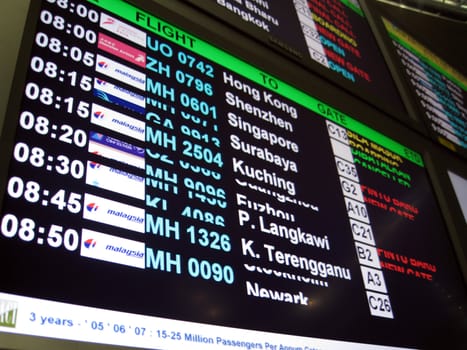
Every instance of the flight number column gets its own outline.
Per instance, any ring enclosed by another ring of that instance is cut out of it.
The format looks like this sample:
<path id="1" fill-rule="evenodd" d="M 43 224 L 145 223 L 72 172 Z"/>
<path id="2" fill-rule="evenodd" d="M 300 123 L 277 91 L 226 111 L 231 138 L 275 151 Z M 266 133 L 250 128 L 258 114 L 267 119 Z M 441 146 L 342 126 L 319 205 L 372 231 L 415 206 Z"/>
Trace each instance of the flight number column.
<path id="1" fill-rule="evenodd" d="M 372 316 L 388 318 L 394 318 L 390 301 L 380 263 L 369 217 L 363 197 L 355 164 L 349 143 L 346 129 L 339 126 L 329 121 L 326 121 L 329 135 L 343 195 L 356 250 L 358 261 L 359 262 L 370 312 Z"/>
<path id="2" fill-rule="evenodd" d="M 156 250 L 147 245 L 147 268 L 180 274 L 185 273 L 192 277 L 228 284 L 234 284 L 235 276 L 233 267 L 224 263 L 231 251 L 230 235 L 226 232 L 225 213 L 227 206 L 226 192 L 223 186 L 224 174 L 224 164 L 219 133 L 215 88 L 216 71 L 214 66 L 208 61 L 186 49 L 152 36 L 148 34 L 147 42 L 146 131 L 146 207 L 146 234 L 153 234 L 180 241 L 180 247 L 189 245 L 188 249 L 183 249 L 183 253 Z M 180 40 L 189 43 L 189 36 L 181 36 Z M 169 213 L 173 213 L 178 210 L 176 217 L 168 217 Z"/>

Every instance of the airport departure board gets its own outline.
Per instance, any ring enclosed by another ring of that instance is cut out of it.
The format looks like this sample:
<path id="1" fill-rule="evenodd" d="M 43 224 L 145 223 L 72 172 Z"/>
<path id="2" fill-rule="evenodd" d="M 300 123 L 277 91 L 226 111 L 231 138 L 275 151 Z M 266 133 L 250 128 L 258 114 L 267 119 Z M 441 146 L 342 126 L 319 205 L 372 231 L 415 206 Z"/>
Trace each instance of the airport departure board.
<path id="1" fill-rule="evenodd" d="M 145 10 L 122 0 L 44 0 L 31 12 L 36 28 L 25 33 L 32 45 L 23 56 L 25 77 L 8 114 L 1 145 L 9 166 L 3 165 L 3 194 L 0 221 L 0 261 L 3 267 L 0 288 L 0 332 L 4 332 L 155 349 L 327 349 L 430 348 L 465 344 L 466 291 L 420 154 L 358 121 L 358 116 L 332 108 L 332 101 L 322 102 L 276 77 L 212 45 L 157 15 L 157 5 Z"/>
<path id="2" fill-rule="evenodd" d="M 296 58 L 301 62 L 312 68 L 324 68 L 327 76 L 342 86 L 344 84 L 349 91 L 379 106 L 388 109 L 397 117 L 401 118 L 405 111 L 388 69 L 363 12 L 357 0 L 193 0 L 186 0 L 226 20 L 228 15 L 236 16 L 241 22 L 235 25 L 240 29 L 245 29 L 243 21 L 250 24 L 263 35 L 258 37 Z"/>
<path id="3" fill-rule="evenodd" d="M 438 56 L 388 19 L 383 18 L 383 22 L 389 34 L 406 76 L 421 106 L 429 129 L 436 138 L 438 142 L 459 154 L 467 155 L 467 78 L 457 71 Z"/>

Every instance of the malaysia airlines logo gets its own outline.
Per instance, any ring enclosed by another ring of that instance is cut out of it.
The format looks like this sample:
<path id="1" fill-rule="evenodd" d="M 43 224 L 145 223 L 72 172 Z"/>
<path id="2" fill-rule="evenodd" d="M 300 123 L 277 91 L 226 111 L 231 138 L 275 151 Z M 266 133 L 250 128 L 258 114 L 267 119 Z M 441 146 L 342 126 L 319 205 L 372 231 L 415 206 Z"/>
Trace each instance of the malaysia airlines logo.
<path id="1" fill-rule="evenodd" d="M 140 233 L 144 233 L 145 227 L 145 210 L 141 208 L 105 198 L 86 193 L 85 192 L 84 201 L 86 207 L 83 211 L 83 218 L 86 219 L 105 224 L 118 227 L 129 230 L 135 231 Z"/>
<path id="2" fill-rule="evenodd" d="M 89 164 L 90 168 L 95 169 L 99 169 L 101 166 L 102 165 L 96 162 L 91 162 L 90 160 Z"/>
<path id="3" fill-rule="evenodd" d="M 104 61 L 99 61 L 98 64 L 99 67 L 104 69 L 108 68 L 109 65 Z"/>
<path id="4" fill-rule="evenodd" d="M 145 245 L 144 243 L 108 234 L 87 229 L 82 229 L 81 236 L 81 240 L 82 242 L 80 252 L 81 256 L 98 260 L 145 269 Z"/>
<path id="5" fill-rule="evenodd" d="M 102 119 L 106 116 L 105 115 L 104 113 L 100 111 L 97 111 L 93 113 L 93 117 L 97 119 Z"/>
<path id="6" fill-rule="evenodd" d="M 103 87 L 107 85 L 107 82 L 101 79 L 96 78 L 95 80 L 97 84 L 97 85 L 102 86 L 103 86 Z"/>
<path id="7" fill-rule="evenodd" d="M 86 205 L 86 207 L 87 211 L 92 212 L 96 212 L 98 210 L 99 206 L 95 203 L 90 203 Z"/>
<path id="8" fill-rule="evenodd" d="M 95 248 L 97 243 L 95 239 L 91 238 L 84 240 L 84 245 L 87 249 L 94 248 Z"/>
<path id="9" fill-rule="evenodd" d="M 96 58 L 96 67 L 95 65 L 96 72 L 101 73 L 105 75 L 144 91 L 146 90 L 146 75 L 138 70 L 129 67 L 111 59 L 102 55 L 98 54 Z"/>
<path id="10" fill-rule="evenodd" d="M 144 121 L 131 117 L 127 115 L 94 103 L 93 102 L 91 123 L 98 125 L 105 128 L 136 139 L 141 141 L 145 141 L 145 133 L 146 125 Z"/>
<path id="11" fill-rule="evenodd" d="M 86 175 L 86 183 L 97 187 L 101 187 L 99 181 L 96 179 L 89 181 L 90 175 L 91 172 L 98 173 L 100 168 L 101 168 L 101 164 L 95 162 L 89 161 L 88 162 L 88 169 Z"/>

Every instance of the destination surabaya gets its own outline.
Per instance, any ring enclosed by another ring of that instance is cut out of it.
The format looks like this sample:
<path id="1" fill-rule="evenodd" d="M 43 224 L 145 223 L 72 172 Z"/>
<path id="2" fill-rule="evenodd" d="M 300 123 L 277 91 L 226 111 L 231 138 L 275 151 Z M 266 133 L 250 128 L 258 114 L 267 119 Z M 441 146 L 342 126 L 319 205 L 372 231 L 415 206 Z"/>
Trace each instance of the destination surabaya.
<path id="1" fill-rule="evenodd" d="M 230 137 L 230 144 L 232 148 L 236 150 L 257 158 L 261 160 L 266 161 L 279 167 L 284 171 L 290 171 L 298 174 L 298 170 L 296 162 L 287 158 L 272 152 L 266 147 L 262 147 L 250 144 L 242 140 L 238 135 L 232 134 Z"/>

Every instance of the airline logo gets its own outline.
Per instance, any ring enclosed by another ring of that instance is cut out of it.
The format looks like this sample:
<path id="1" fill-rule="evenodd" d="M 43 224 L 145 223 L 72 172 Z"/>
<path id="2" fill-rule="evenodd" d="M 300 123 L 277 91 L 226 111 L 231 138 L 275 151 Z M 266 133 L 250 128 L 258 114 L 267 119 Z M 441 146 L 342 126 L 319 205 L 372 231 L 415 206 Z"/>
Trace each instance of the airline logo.
<path id="1" fill-rule="evenodd" d="M 96 65 L 100 65 L 98 66 L 102 69 L 104 69 L 108 68 L 108 64 L 106 62 L 102 61 L 98 62 L 96 62 Z"/>
<path id="2" fill-rule="evenodd" d="M 115 201 L 85 193 L 83 213 L 83 218 L 94 221 L 142 233 L 144 233 L 145 227 L 145 210 L 141 208 L 125 204 Z"/>
<path id="3" fill-rule="evenodd" d="M 146 47 L 146 36 L 145 32 L 140 30 L 125 23 L 115 18 L 101 12 L 100 27 L 109 31 L 119 36 L 135 43 L 141 46 Z"/>
<path id="4" fill-rule="evenodd" d="M 82 229 L 81 237 L 82 245 L 81 243 L 80 255 L 85 257 L 143 269 L 145 268 L 145 244 L 137 241 L 126 239 L 111 235 L 87 229 Z"/>
<path id="5" fill-rule="evenodd" d="M 91 203 L 87 203 L 86 205 L 86 209 L 90 212 L 94 212 L 98 210 L 98 205 L 96 203 L 92 202 Z"/>
<path id="6" fill-rule="evenodd" d="M 96 246 L 97 242 L 95 239 L 91 238 L 84 240 L 84 246 L 89 249 L 90 248 L 94 248 Z"/>
<path id="7" fill-rule="evenodd" d="M 106 81 L 101 79 L 95 78 L 94 83 L 94 87 L 93 91 L 95 96 L 102 99 L 106 101 L 123 107 L 140 114 L 144 114 L 146 105 L 144 96 L 131 91 L 116 85 L 110 83 Z"/>
<path id="8" fill-rule="evenodd" d="M 104 51 L 129 62 L 144 68 L 146 67 L 146 56 L 145 52 L 137 49 L 102 33 L 98 33 L 98 48 Z"/>
<path id="9" fill-rule="evenodd" d="M 109 167 L 95 162 L 88 161 L 87 165 L 86 180 L 86 184 L 132 197 L 137 199 L 144 200 L 145 192 L 145 180 L 144 178 L 118 169 Z"/>
<path id="10" fill-rule="evenodd" d="M 104 107 L 100 105 L 92 103 L 91 123 L 131 137 L 141 141 L 145 141 L 145 124 L 144 122 L 126 115 Z"/>
<path id="11" fill-rule="evenodd" d="M 144 157 L 145 153 L 144 149 L 118 139 L 107 136 L 103 134 L 92 131 L 90 131 L 89 136 L 88 150 L 89 152 L 106 158 L 115 160 L 141 169 L 145 169 L 145 159 Z"/>
<path id="12" fill-rule="evenodd" d="M 134 69 L 128 67 L 106 57 L 99 54 L 97 54 L 96 65 L 95 69 L 99 73 L 101 73 L 127 84 L 139 89 L 145 91 L 146 87 L 146 75 Z"/>

